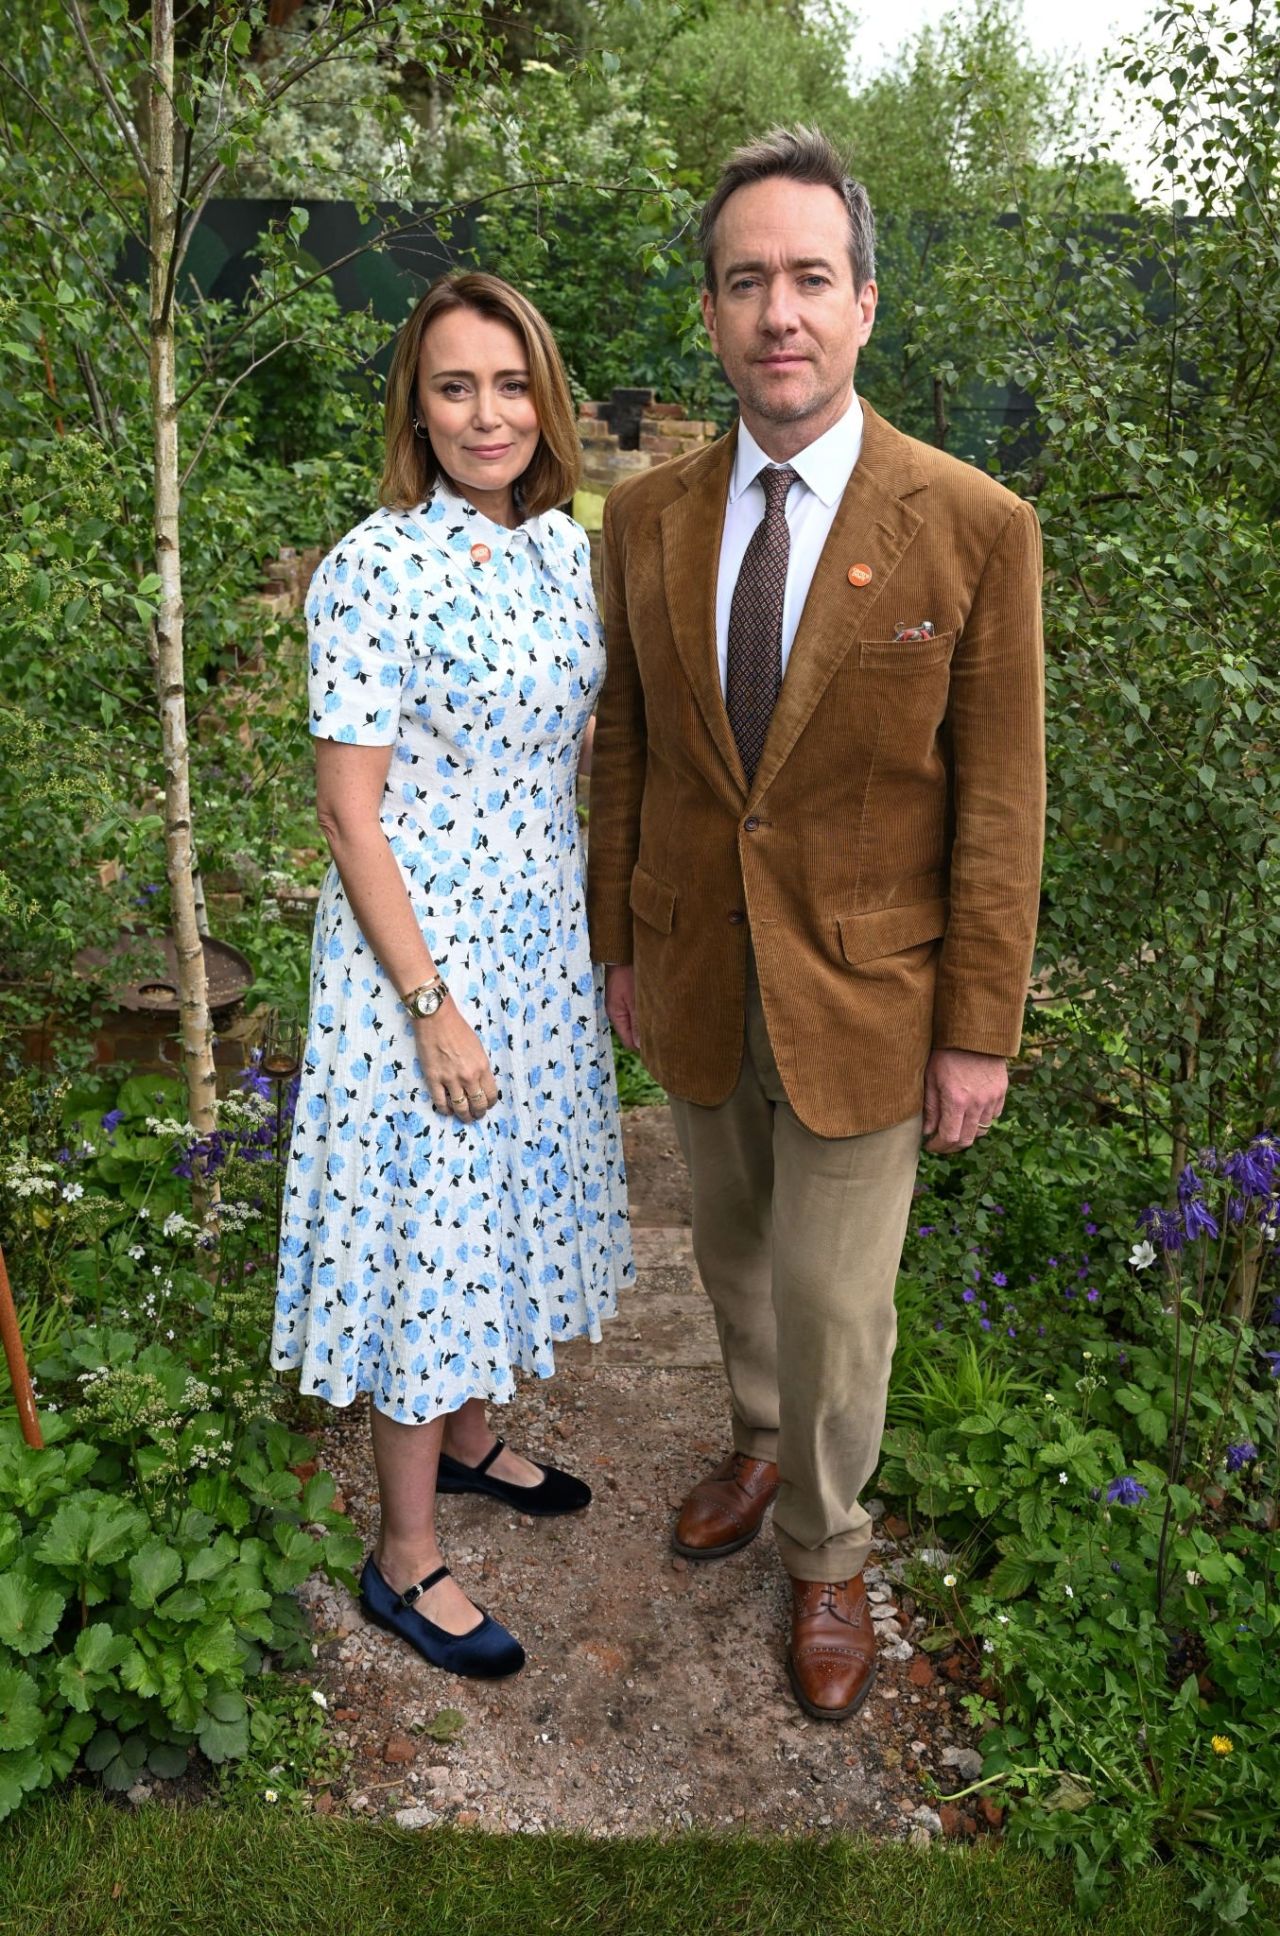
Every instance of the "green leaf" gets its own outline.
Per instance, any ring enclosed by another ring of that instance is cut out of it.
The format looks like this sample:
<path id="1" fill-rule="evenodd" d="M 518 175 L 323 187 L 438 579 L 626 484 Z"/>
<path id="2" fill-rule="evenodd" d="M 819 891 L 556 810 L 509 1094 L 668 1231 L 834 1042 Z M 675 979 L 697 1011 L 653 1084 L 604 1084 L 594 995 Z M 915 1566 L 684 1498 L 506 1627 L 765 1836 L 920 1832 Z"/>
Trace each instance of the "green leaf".
<path id="1" fill-rule="evenodd" d="M 39 1586 L 27 1573 L 13 1571 L 0 1578 L 0 1639 L 17 1654 L 25 1656 L 40 1652 L 49 1646 L 59 1625 L 67 1603 L 65 1597 L 52 1590 Z"/>
<path id="2" fill-rule="evenodd" d="M 141 1609 L 150 1609 L 162 1593 L 181 1579 L 182 1567 L 180 1555 L 160 1538 L 152 1537 L 133 1556 L 129 1565 L 132 1603 Z"/>
<path id="3" fill-rule="evenodd" d="M 1036 1568 L 1024 1558 L 1006 1555 L 1002 1557 L 984 1583 L 986 1590 L 995 1598 L 1001 1600 L 1012 1600 L 1027 1592 L 1035 1582 Z"/>
<path id="4" fill-rule="evenodd" d="M 249 1726 L 247 1716 L 232 1722 L 221 1722 L 209 1714 L 197 1729 L 197 1739 L 202 1752 L 215 1764 L 242 1757 L 247 1753 L 249 1744 Z"/>
<path id="5" fill-rule="evenodd" d="M 34 1747 L 18 1752 L 0 1754 L 0 1821 L 17 1810 L 27 1795 L 36 1789 L 47 1785 L 53 1772 L 47 1759 Z"/>
<path id="6" fill-rule="evenodd" d="M 152 1747 L 147 1758 L 147 1771 L 163 1780 L 179 1778 L 186 1771 L 189 1761 L 189 1751 L 184 1745 L 171 1742 L 162 1742 Z"/>
<path id="7" fill-rule="evenodd" d="M 0 1752 L 7 1754 L 29 1747 L 39 1739 L 43 1730 L 43 1716 L 38 1687 L 32 1676 L 20 1668 L 0 1667 Z"/>
<path id="8" fill-rule="evenodd" d="M 81 1494 L 63 1502 L 55 1513 L 47 1531 L 36 1550 L 36 1558 L 50 1565 L 79 1574 L 109 1565 L 120 1559 L 134 1544 L 147 1522 L 139 1510 L 125 1502 L 97 1494 Z"/>

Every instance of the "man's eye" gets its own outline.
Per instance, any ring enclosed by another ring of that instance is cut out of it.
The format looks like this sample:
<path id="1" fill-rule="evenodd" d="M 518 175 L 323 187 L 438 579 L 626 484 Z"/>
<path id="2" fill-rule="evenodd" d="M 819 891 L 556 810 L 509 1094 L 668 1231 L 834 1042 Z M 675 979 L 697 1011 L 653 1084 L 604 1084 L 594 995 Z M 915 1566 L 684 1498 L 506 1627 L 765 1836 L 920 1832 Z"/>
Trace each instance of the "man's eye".
<path id="1" fill-rule="evenodd" d="M 815 273 L 802 278 L 803 285 L 813 287 L 828 287 L 828 278 L 820 274 Z"/>
<path id="2" fill-rule="evenodd" d="M 758 279 L 753 277 L 738 277 L 730 285 L 732 292 L 737 293 L 744 292 L 756 286 Z"/>

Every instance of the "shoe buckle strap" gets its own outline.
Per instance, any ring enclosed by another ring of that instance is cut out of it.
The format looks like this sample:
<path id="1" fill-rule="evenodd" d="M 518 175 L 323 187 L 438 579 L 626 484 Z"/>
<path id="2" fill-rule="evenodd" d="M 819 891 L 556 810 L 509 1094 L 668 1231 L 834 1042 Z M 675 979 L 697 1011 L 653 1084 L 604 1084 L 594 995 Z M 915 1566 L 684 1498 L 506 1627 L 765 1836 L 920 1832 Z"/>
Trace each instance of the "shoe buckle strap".
<path id="1" fill-rule="evenodd" d="M 442 1565 L 422 1580 L 406 1589 L 399 1596 L 399 1602 L 406 1609 L 411 1608 L 416 1601 L 443 1579 L 449 1576 L 450 1570 L 447 1565 Z"/>

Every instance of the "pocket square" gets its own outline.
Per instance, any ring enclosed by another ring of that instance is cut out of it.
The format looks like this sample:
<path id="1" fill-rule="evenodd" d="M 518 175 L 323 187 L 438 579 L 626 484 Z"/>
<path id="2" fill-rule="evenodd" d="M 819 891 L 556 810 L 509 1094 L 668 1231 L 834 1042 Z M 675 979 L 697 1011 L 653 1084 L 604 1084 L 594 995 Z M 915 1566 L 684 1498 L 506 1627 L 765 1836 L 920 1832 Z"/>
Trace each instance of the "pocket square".
<path id="1" fill-rule="evenodd" d="M 931 621 L 926 620 L 914 625 L 899 622 L 894 629 L 894 643 L 929 640 L 935 636 L 935 628 Z"/>

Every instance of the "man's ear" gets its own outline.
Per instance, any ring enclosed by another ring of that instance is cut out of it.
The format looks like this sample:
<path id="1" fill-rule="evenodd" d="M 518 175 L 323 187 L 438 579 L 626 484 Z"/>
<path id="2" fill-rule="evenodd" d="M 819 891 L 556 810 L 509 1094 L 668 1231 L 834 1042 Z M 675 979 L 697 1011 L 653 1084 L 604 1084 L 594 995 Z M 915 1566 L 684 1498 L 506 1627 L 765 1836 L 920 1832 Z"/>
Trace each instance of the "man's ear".
<path id="1" fill-rule="evenodd" d="M 712 292 L 704 285 L 700 298 L 703 320 L 709 336 L 713 352 L 718 356 L 719 352 L 715 320 L 715 298 Z"/>

